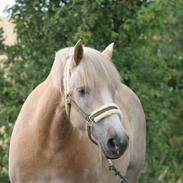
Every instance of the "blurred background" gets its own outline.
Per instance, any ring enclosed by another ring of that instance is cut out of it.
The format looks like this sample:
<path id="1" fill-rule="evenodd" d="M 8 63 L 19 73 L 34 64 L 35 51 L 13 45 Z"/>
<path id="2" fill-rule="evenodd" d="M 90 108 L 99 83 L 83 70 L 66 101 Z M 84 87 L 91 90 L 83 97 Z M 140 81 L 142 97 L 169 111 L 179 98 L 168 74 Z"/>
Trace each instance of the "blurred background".
<path id="1" fill-rule="evenodd" d="M 55 52 L 61 48 L 74 45 L 78 39 L 82 39 L 83 43 L 87 46 L 102 50 L 111 42 L 115 42 L 115 50 L 113 60 L 125 84 L 132 88 L 139 97 L 143 105 L 147 121 L 147 149 L 146 162 L 141 176 L 140 183 L 183 183 L 183 69 L 183 0 L 84 0 L 15 0 L 0 0 L 0 11 L 5 8 L 5 12 L 0 14 L 0 106 L 0 183 L 9 183 L 8 174 L 8 149 L 10 136 L 14 122 L 21 107 L 26 98 L 36 85 L 45 79 L 49 72 L 54 59 Z"/>

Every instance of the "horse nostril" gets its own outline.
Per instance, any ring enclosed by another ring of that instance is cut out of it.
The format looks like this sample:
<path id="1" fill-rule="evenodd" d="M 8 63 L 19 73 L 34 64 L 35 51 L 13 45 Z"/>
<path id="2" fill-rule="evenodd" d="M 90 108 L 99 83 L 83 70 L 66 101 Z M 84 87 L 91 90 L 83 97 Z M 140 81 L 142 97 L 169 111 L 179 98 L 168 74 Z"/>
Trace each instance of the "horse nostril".
<path id="1" fill-rule="evenodd" d="M 128 146 L 129 141 L 129 137 L 126 135 L 121 139 L 117 137 L 113 138 L 110 138 L 107 142 L 107 146 L 108 148 L 111 152 L 120 155 L 118 154 L 123 154 Z"/>
<path id="2" fill-rule="evenodd" d="M 118 141 L 114 138 L 110 138 L 107 143 L 107 145 L 110 151 L 114 152 L 119 151 L 119 145 Z"/>

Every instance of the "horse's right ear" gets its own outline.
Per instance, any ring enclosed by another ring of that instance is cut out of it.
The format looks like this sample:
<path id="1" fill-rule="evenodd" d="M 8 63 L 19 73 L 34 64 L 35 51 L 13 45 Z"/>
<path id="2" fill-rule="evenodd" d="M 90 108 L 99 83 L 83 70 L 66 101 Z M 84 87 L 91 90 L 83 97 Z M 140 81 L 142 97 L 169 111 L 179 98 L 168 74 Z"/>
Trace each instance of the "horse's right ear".
<path id="1" fill-rule="evenodd" d="M 113 53 L 114 43 L 110 43 L 112 44 L 108 45 L 102 53 L 104 55 L 106 55 L 110 60 L 112 57 Z"/>
<path id="2" fill-rule="evenodd" d="M 74 47 L 74 49 L 73 58 L 76 65 L 78 65 L 83 57 L 83 47 L 82 42 L 83 41 L 79 40 Z"/>

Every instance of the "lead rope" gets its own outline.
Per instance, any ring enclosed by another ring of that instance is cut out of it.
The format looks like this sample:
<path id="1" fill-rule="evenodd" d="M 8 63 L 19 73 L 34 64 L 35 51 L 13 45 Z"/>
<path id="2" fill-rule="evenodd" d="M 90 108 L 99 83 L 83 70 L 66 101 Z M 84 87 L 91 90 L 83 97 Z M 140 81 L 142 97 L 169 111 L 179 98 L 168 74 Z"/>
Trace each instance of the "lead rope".
<path id="1" fill-rule="evenodd" d="M 118 176 L 120 179 L 120 183 L 131 183 L 127 180 L 129 179 L 124 178 L 126 177 L 124 176 L 119 172 L 121 171 L 118 171 L 118 170 L 113 163 L 112 160 L 108 159 L 107 158 L 108 162 L 108 170 L 112 172 L 114 176 Z"/>

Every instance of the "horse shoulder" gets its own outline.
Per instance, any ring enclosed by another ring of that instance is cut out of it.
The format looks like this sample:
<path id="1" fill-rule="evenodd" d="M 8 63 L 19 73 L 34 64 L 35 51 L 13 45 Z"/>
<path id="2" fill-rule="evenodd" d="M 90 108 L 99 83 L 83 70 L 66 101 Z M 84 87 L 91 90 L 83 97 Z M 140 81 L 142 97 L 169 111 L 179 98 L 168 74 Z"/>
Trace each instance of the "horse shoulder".
<path id="1" fill-rule="evenodd" d="M 38 167 L 39 161 L 37 158 L 37 142 L 34 131 L 35 126 L 34 123 L 34 115 L 31 115 L 36 113 L 38 106 L 38 102 L 41 98 L 41 96 L 44 90 L 45 86 L 44 81 L 43 83 L 37 86 L 30 94 L 25 101 L 21 109 L 17 119 L 14 126 L 12 134 L 10 143 L 9 160 L 9 173 L 13 180 L 14 178 L 18 174 L 20 175 L 22 171 L 21 172 L 22 167 L 26 167 L 26 171 L 29 171 L 31 168 L 30 164 L 34 164 L 34 166 L 35 170 L 37 165 Z"/>

